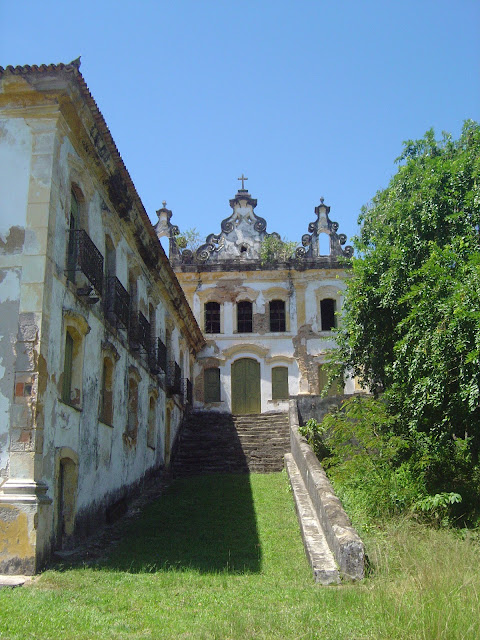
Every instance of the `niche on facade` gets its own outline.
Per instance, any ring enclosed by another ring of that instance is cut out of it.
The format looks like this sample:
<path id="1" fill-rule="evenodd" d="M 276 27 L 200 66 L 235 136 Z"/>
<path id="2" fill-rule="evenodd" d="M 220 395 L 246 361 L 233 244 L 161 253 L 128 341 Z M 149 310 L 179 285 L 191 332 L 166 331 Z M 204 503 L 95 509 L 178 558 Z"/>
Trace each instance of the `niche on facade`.
<path id="1" fill-rule="evenodd" d="M 90 330 L 90 327 L 84 317 L 71 310 L 64 310 L 64 333 L 63 370 L 60 376 L 59 382 L 60 386 L 60 396 L 63 402 L 72 406 L 78 409 L 82 407 L 82 389 L 83 367 L 84 339 Z"/>
<path id="2" fill-rule="evenodd" d="M 130 366 L 128 376 L 128 389 L 127 412 L 127 420 L 124 435 L 124 440 L 125 444 L 132 446 L 136 445 L 138 432 L 139 420 L 139 386 L 141 379 L 141 377 L 136 367 Z"/>
<path id="3" fill-rule="evenodd" d="M 67 447 L 63 447 L 57 450 L 56 459 L 56 477 L 57 481 L 56 496 L 56 512 L 55 516 L 56 522 L 56 549 L 69 549 L 73 544 L 73 538 L 75 527 L 76 506 L 78 482 L 78 456 L 76 452 Z"/>

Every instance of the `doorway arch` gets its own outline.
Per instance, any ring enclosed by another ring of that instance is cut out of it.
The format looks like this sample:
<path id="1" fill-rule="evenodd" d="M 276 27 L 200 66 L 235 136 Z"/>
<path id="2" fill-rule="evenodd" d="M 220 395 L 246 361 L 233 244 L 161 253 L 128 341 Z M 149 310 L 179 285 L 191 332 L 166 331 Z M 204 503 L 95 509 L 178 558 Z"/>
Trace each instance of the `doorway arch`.
<path id="1" fill-rule="evenodd" d="M 232 363 L 231 380 L 232 413 L 237 415 L 254 414 L 261 413 L 260 369 L 260 363 L 254 359 L 250 358 L 241 358 Z"/>

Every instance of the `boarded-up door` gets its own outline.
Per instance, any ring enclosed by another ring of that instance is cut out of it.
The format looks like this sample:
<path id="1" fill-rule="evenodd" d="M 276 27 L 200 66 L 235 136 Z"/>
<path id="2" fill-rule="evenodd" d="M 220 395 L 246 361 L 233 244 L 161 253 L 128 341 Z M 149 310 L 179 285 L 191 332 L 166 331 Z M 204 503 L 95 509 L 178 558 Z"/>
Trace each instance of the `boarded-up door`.
<path id="1" fill-rule="evenodd" d="M 248 358 L 244 358 L 234 362 L 232 365 L 231 383 L 232 387 L 232 413 L 237 415 L 248 414 L 255 414 L 261 412 L 260 375 L 260 364 L 255 360 Z"/>

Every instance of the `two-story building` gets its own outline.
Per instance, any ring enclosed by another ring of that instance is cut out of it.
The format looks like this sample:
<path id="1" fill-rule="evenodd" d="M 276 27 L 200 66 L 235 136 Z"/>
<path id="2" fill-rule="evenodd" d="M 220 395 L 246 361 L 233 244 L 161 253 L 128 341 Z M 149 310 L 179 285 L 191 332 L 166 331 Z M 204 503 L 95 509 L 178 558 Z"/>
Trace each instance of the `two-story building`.
<path id="1" fill-rule="evenodd" d="M 158 211 L 157 235 L 169 237 L 171 262 L 195 316 L 206 338 L 206 345 L 198 355 L 194 367 L 194 407 L 241 414 L 288 411 L 288 397 L 303 394 L 318 394 L 326 384 L 325 363 L 328 351 L 334 344 L 332 331 L 336 326 L 348 275 L 348 259 L 353 253 L 351 247 L 344 247 L 347 236 L 338 233 L 338 224 L 329 219 L 330 207 L 324 204 L 323 197 L 315 210 L 315 218 L 291 255 L 282 255 L 282 241 L 277 233 L 268 234 L 266 220 L 255 213 L 257 201 L 245 190 L 242 176 L 242 187 L 230 201 L 232 213 L 221 222 L 219 234 L 209 234 L 205 243 L 195 251 L 180 248 L 175 238 L 179 231 L 171 222 L 172 212 L 164 207 Z M 353 393 L 355 384 L 352 379 L 347 379 L 331 392 Z M 275 246 L 281 250 L 275 256 Z"/>
<path id="2" fill-rule="evenodd" d="M 127 496 L 138 490 L 144 478 L 168 463 L 171 448 L 187 405 L 191 403 L 195 356 L 206 343 L 102 116 L 80 72 L 78 60 L 68 64 L 0 68 L 0 378 L 0 573 L 35 573 L 54 548 L 67 548 L 74 534 L 89 533 L 115 513 Z"/>

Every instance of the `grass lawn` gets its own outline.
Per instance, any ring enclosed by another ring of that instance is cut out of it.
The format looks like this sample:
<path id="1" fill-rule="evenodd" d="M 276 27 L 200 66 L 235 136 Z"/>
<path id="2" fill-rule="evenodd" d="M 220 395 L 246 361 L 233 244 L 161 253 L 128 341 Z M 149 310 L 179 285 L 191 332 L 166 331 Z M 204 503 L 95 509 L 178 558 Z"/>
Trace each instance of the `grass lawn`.
<path id="1" fill-rule="evenodd" d="M 372 572 L 361 584 L 326 587 L 315 586 L 305 555 L 285 474 L 200 477 L 176 481 L 162 498 L 148 508 L 109 558 L 94 567 L 66 568 L 48 571 L 27 587 L 0 590 L 0 639 L 134 639 L 138 638 L 207 639 L 242 639 L 259 638 L 360 640 L 365 639 L 480 639 L 480 548 L 477 541 L 462 540 L 449 531 L 431 531 L 408 521 L 393 522 L 368 534 L 367 547 Z"/>

